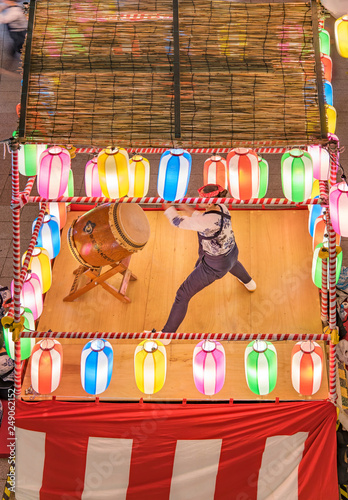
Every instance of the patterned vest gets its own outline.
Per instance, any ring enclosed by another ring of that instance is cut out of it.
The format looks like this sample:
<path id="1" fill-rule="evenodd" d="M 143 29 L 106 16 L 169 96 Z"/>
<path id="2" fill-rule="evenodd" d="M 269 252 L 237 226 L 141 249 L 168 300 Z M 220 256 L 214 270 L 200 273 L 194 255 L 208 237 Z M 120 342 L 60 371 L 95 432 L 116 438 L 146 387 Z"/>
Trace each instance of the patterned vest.
<path id="1" fill-rule="evenodd" d="M 214 256 L 227 254 L 235 245 L 235 237 L 232 229 L 230 216 L 227 208 L 223 205 L 215 205 L 220 210 L 213 210 L 205 213 L 202 215 L 211 214 L 216 214 L 220 216 L 220 220 L 216 222 L 216 229 L 208 229 L 203 232 L 198 232 L 199 243 L 203 251 L 209 255 Z"/>

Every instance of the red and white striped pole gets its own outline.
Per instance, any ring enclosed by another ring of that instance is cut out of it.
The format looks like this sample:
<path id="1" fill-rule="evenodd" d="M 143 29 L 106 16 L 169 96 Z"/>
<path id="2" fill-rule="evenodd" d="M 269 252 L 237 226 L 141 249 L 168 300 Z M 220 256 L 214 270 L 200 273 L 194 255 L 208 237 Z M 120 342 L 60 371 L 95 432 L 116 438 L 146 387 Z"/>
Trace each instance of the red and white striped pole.
<path id="1" fill-rule="evenodd" d="M 336 379 L 336 344 L 334 339 L 332 339 L 329 345 L 329 398 L 334 404 L 337 398 Z M 332 333 L 336 335 L 331 335 L 338 337 L 338 331 Z"/>
<path id="2" fill-rule="evenodd" d="M 327 259 L 322 259 L 322 287 L 320 292 L 321 296 L 321 319 L 324 323 L 328 321 L 328 286 L 327 263 Z M 320 194 L 320 198 L 324 203 L 328 203 L 328 185 L 327 181 L 319 180 Z M 326 209 L 323 214 L 326 223 Z M 327 227 L 326 230 L 327 233 Z"/>

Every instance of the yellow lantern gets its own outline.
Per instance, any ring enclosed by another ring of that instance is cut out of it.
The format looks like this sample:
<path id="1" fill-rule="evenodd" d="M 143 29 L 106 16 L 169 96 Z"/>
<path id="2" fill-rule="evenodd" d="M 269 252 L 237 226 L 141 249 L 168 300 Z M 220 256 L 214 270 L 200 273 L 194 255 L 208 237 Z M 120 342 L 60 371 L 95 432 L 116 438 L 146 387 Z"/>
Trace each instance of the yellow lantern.
<path id="1" fill-rule="evenodd" d="M 140 391 L 146 394 L 153 394 L 159 391 L 164 386 L 166 375 L 166 367 L 167 363 L 166 358 L 166 351 L 164 346 L 160 340 L 145 339 L 135 348 L 134 363 L 136 385 Z"/>
<path id="2" fill-rule="evenodd" d="M 108 147 L 100 152 L 97 159 L 99 180 L 103 195 L 108 198 L 116 199 L 127 195 L 129 188 L 129 159 L 127 151 L 123 148 L 116 148 Z"/>
<path id="3" fill-rule="evenodd" d="M 41 284 L 42 288 L 42 293 L 46 293 L 49 289 L 51 285 L 52 281 L 51 263 L 49 253 L 45 248 L 37 246 L 33 248 L 32 256 L 29 262 L 28 269 L 37 275 Z M 22 259 L 22 263 L 23 265 L 27 252 L 24 252 Z"/>
<path id="4" fill-rule="evenodd" d="M 137 154 L 130 159 L 129 168 L 129 184 L 128 197 L 142 197 L 146 196 L 149 188 L 150 168 L 149 161 L 141 155 Z"/>
<path id="5" fill-rule="evenodd" d="M 348 58 L 348 14 L 338 18 L 335 22 L 335 35 L 336 47 L 339 54 L 343 57 Z"/>
<path id="6" fill-rule="evenodd" d="M 334 134 L 335 132 L 337 115 L 336 110 L 333 106 L 326 104 L 325 105 L 326 115 L 327 121 L 328 133 Z"/>

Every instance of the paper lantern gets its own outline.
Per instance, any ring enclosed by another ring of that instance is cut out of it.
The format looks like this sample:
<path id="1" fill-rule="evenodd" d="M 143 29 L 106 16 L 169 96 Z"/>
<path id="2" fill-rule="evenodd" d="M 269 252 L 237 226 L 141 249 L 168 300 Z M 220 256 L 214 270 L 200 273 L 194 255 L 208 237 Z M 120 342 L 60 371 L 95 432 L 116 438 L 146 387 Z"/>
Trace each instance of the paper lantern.
<path id="1" fill-rule="evenodd" d="M 320 52 L 329 56 L 330 56 L 330 36 L 327 30 L 323 29 L 320 29 L 319 32 Z"/>
<path id="2" fill-rule="evenodd" d="M 327 248 L 321 243 L 316 246 L 313 254 L 312 267 L 312 281 L 318 288 L 322 289 L 322 258 L 319 256 L 321 255 L 327 256 L 323 258 L 328 258 L 329 254 L 327 250 L 323 253 L 321 250 Z M 340 247 L 336 247 L 336 283 L 337 283 L 341 271 L 342 263 L 342 252 Z"/>
<path id="3" fill-rule="evenodd" d="M 339 55 L 345 58 L 348 58 L 348 14 L 338 18 L 335 22 L 335 37 L 336 47 Z"/>
<path id="4" fill-rule="evenodd" d="M 258 156 L 259 168 L 260 179 L 259 190 L 257 197 L 260 198 L 264 198 L 266 194 L 268 188 L 269 174 L 269 166 L 267 161 L 260 156 Z"/>
<path id="5" fill-rule="evenodd" d="M 64 194 L 65 197 L 73 197 L 74 195 L 74 179 L 72 170 L 70 170 L 69 173 L 68 184 Z M 69 203 L 70 205 L 70 202 Z"/>
<path id="6" fill-rule="evenodd" d="M 318 204 L 314 205 L 311 205 L 308 207 L 309 211 L 308 229 L 311 236 L 313 236 L 315 223 L 318 217 L 322 215 L 324 209 L 322 205 Z"/>
<path id="7" fill-rule="evenodd" d="M 83 389 L 88 393 L 95 395 L 104 392 L 108 387 L 111 380 L 113 368 L 113 350 L 111 345 L 109 342 L 102 339 L 96 339 L 87 343 L 84 347 L 81 354 L 81 381 Z"/>
<path id="8" fill-rule="evenodd" d="M 257 340 L 249 343 L 245 351 L 245 370 L 247 383 L 250 390 L 257 395 L 265 395 L 274 390 L 277 379 L 277 354 L 275 348 L 269 341 Z"/>
<path id="9" fill-rule="evenodd" d="M 31 310 L 35 321 L 42 314 L 43 306 L 43 301 L 41 284 L 39 279 L 37 275 L 29 271 L 26 276 L 20 294 L 20 302 L 23 307 Z M 12 279 L 11 286 L 11 290 L 12 298 L 14 295 L 14 282 Z"/>
<path id="10" fill-rule="evenodd" d="M 38 276 L 41 286 L 43 294 L 47 292 L 51 286 L 52 280 L 52 275 L 50 258 L 47 250 L 44 248 L 36 246 L 33 250 L 31 260 L 30 258 L 28 269 L 30 271 Z M 24 252 L 22 259 L 22 263 L 23 265 L 27 252 Z"/>
<path id="11" fill-rule="evenodd" d="M 321 62 L 323 67 L 324 75 L 324 79 L 330 82 L 332 81 L 332 61 L 331 57 L 325 54 L 321 54 Z"/>
<path id="12" fill-rule="evenodd" d="M 47 145 L 35 144 L 23 144 L 18 151 L 18 165 L 19 173 L 26 176 L 33 176 L 37 175 L 38 166 L 41 153 L 47 148 Z"/>
<path id="13" fill-rule="evenodd" d="M 45 248 L 48 252 L 49 256 L 51 260 L 57 256 L 60 250 L 61 240 L 60 235 L 59 224 L 56 218 L 48 214 L 45 214 L 43 220 L 43 222 L 40 228 L 36 244 L 37 246 Z M 37 219 L 35 219 L 32 226 L 32 232 L 34 229 Z"/>
<path id="14" fill-rule="evenodd" d="M 97 157 L 94 157 L 86 163 L 84 181 L 85 179 L 85 191 L 87 197 L 103 197 L 99 179 L 98 166 L 97 161 Z"/>
<path id="15" fill-rule="evenodd" d="M 48 202 L 47 205 L 46 211 L 49 215 L 54 216 L 57 220 L 60 229 L 61 229 L 65 226 L 67 219 L 67 203 L 59 202 Z M 40 205 L 41 207 L 41 202 Z"/>
<path id="16" fill-rule="evenodd" d="M 108 198 L 114 199 L 123 197 L 127 195 L 129 187 L 129 176 L 128 172 L 129 164 L 129 159 L 127 151 L 123 148 L 113 148 L 109 147 L 102 150 L 98 155 L 97 160 L 99 180 L 103 195 Z"/>
<path id="17" fill-rule="evenodd" d="M 340 235 L 344 237 L 348 237 L 348 185 L 344 180 L 343 182 L 333 185 L 330 190 L 329 199 L 329 203 L 331 218 L 332 225 L 335 232 Z"/>
<path id="18" fill-rule="evenodd" d="M 311 199 L 318 198 L 320 195 L 320 185 L 319 180 L 315 179 L 313 182 L 311 195 Z"/>
<path id="19" fill-rule="evenodd" d="M 71 161 L 70 154 L 66 149 L 56 146 L 52 146 L 41 153 L 39 163 L 37 181 L 37 189 L 40 195 L 44 198 L 50 198 L 52 199 L 57 198 L 63 195 L 68 185 Z"/>
<path id="20" fill-rule="evenodd" d="M 325 103 L 325 107 L 327 123 L 328 133 L 333 134 L 335 133 L 336 127 L 337 115 L 336 110 L 332 105 L 326 104 Z"/>
<path id="21" fill-rule="evenodd" d="M 320 180 L 326 180 L 329 178 L 330 160 L 330 156 L 328 151 L 324 148 L 318 145 L 314 145 L 312 146 L 308 146 L 308 152 L 312 158 L 313 164 L 313 178 Z"/>
<path id="22" fill-rule="evenodd" d="M 225 159 L 218 155 L 213 155 L 204 162 L 203 175 L 203 185 L 210 184 L 219 185 L 225 189 L 227 189 L 228 185 L 227 172 L 227 164 Z"/>
<path id="23" fill-rule="evenodd" d="M 40 394 L 50 394 L 58 388 L 61 378 L 63 359 L 63 350 L 61 345 L 56 339 L 44 339 L 34 346 L 31 357 L 31 384 L 34 391 Z"/>
<path id="24" fill-rule="evenodd" d="M 312 240 L 312 250 L 314 251 L 316 246 L 320 243 L 323 243 L 325 247 L 328 247 L 328 238 L 327 231 L 326 222 L 323 215 L 321 215 L 315 220 L 314 227 L 314 228 Z M 340 246 L 340 239 L 341 241 L 340 235 L 336 234 L 336 246 Z"/>
<path id="25" fill-rule="evenodd" d="M 183 198 L 186 194 L 189 182 L 192 160 L 190 153 L 182 149 L 172 149 L 164 152 L 160 159 L 157 183 L 157 190 L 160 197 L 168 201 L 174 201 Z"/>
<path id="26" fill-rule="evenodd" d="M 304 341 L 296 343 L 292 350 L 291 359 L 291 374 L 292 384 L 294 388 L 299 394 L 309 396 L 314 395 L 320 388 L 322 379 L 323 365 L 323 353 L 319 344 L 313 341 Z"/>
<path id="27" fill-rule="evenodd" d="M 129 166 L 129 184 L 128 197 L 138 197 L 140 198 L 146 196 L 149 188 L 150 164 L 147 159 L 140 155 L 136 154 L 130 159 Z"/>
<path id="28" fill-rule="evenodd" d="M 31 354 L 33 348 L 35 344 L 35 338 L 20 338 L 21 357 L 21 361 L 27 359 Z M 30 309 L 21 307 L 21 315 L 24 319 L 24 331 L 35 331 L 35 321 L 32 313 Z M 15 344 L 12 339 L 12 332 L 5 327 L 3 331 L 6 350 L 9 357 L 14 360 L 15 358 Z"/>
<path id="29" fill-rule="evenodd" d="M 140 391 L 146 394 L 153 394 L 159 391 L 164 386 L 166 375 L 166 367 L 167 363 L 166 358 L 166 351 L 164 346 L 160 340 L 144 340 L 136 347 L 134 359 L 135 375 L 136 385 Z"/>
<path id="30" fill-rule="evenodd" d="M 324 81 L 324 90 L 325 100 L 327 104 L 333 106 L 333 89 L 331 83 L 328 81 Z"/>
<path id="31" fill-rule="evenodd" d="M 258 156 L 253 150 L 246 148 L 237 148 L 231 150 L 228 154 L 226 161 L 227 163 L 229 190 L 233 198 L 244 199 L 256 198 L 258 197 L 260 181 L 260 172 Z"/>
<path id="32" fill-rule="evenodd" d="M 193 373 L 195 385 L 199 392 L 205 395 L 213 395 L 219 392 L 223 387 L 225 379 L 225 369 L 226 365 L 225 356 L 225 350 L 220 342 L 208 340 L 203 340 L 194 348 L 193 357 Z"/>
<path id="33" fill-rule="evenodd" d="M 292 149 L 284 154 L 283 155 L 281 161 L 281 167 L 282 187 L 284 195 L 286 198 L 294 202 L 302 202 L 310 197 L 313 183 L 313 164 L 312 159 L 309 153 L 300 149 Z"/>

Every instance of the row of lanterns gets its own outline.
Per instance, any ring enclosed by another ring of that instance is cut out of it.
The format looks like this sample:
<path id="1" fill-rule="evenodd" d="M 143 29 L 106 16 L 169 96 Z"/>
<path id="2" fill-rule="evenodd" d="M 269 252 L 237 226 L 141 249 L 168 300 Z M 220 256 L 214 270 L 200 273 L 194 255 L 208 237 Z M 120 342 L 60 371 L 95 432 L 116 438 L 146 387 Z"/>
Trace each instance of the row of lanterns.
<path id="1" fill-rule="evenodd" d="M 219 341 L 203 340 L 196 345 L 193 354 L 193 380 L 198 391 L 207 396 L 215 395 L 223 389 L 226 373 L 226 360 L 224 347 Z M 245 375 L 248 387 L 255 395 L 267 395 L 275 389 L 277 378 L 277 351 L 271 342 L 260 340 L 249 342 L 244 354 Z M 145 339 L 136 347 L 134 355 L 134 367 L 135 381 L 138 388 L 144 394 L 154 394 L 162 389 L 166 380 L 167 364 L 166 348 L 161 341 Z M 110 342 L 100 339 L 88 341 L 81 352 L 81 385 L 88 394 L 95 395 L 102 393 L 108 388 L 112 377 L 113 367 L 113 350 Z M 312 396 L 320 389 L 323 370 L 323 355 L 321 347 L 314 341 L 305 341 L 294 344 L 291 356 L 291 377 L 293 387 L 300 395 Z M 63 353 L 61 344 L 57 340 L 45 339 L 33 346 L 31 357 L 31 383 L 34 390 L 41 394 L 48 394 L 57 389 L 60 382 L 63 362 Z"/>

